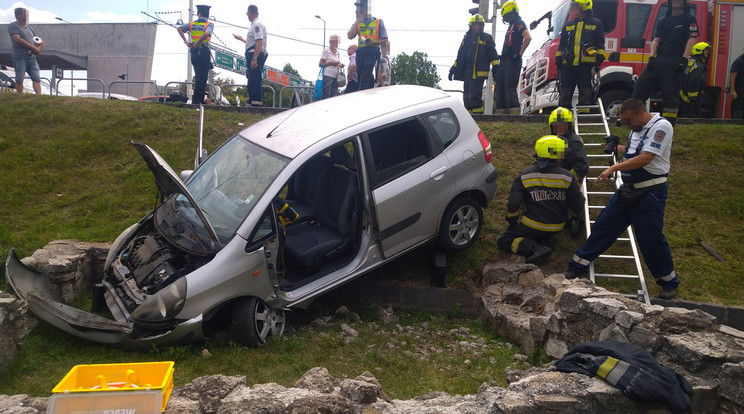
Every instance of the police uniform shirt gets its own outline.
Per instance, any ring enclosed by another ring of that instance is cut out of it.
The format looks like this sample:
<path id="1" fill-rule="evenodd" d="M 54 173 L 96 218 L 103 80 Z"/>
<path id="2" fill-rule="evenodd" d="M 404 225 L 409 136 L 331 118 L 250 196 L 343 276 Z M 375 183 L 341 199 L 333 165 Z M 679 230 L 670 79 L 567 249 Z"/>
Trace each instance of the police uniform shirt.
<path id="1" fill-rule="evenodd" d="M 504 40 L 502 51 L 502 58 L 512 59 L 513 57 L 518 56 L 522 46 L 523 41 L 523 37 L 522 33 L 526 30 L 526 24 L 522 19 L 518 19 L 510 24 L 507 30 Z"/>
<path id="2" fill-rule="evenodd" d="M 387 39 L 388 37 L 384 23 L 382 19 L 379 19 L 379 27 L 378 30 L 380 39 Z M 366 17 L 363 19 L 363 23 L 368 26 L 372 22 L 377 19 L 373 17 Z M 365 43 L 360 35 L 359 37 L 358 36 L 358 47 L 363 47 Z M 358 24 L 354 24 L 357 28 L 358 31 Z M 380 47 L 377 44 L 376 47 Z"/>
<path id="3" fill-rule="evenodd" d="M 191 30 L 191 23 L 187 23 L 185 24 L 180 26 L 180 27 L 184 33 L 192 31 Z M 206 25 L 205 32 L 213 33 L 214 27 L 214 23 L 210 22 Z M 194 21 L 195 22 L 199 22 L 201 23 L 208 22 L 208 18 L 201 17 Z"/>
<path id="4" fill-rule="evenodd" d="M 245 50 L 254 50 L 257 40 L 263 40 L 262 53 L 267 53 L 267 32 L 265 27 L 262 23 L 259 18 L 255 18 L 251 24 L 246 37 Z"/>
<path id="5" fill-rule="evenodd" d="M 695 17 L 687 14 L 676 16 L 667 15 L 660 20 L 655 30 L 654 37 L 660 39 L 658 54 L 660 56 L 683 56 L 688 38 L 696 38 L 699 36 L 697 22 Z"/>
<path id="6" fill-rule="evenodd" d="M 635 154 L 643 137 L 646 137 L 642 148 L 639 153 L 648 152 L 655 155 L 651 162 L 643 167 L 648 173 L 656 175 L 663 175 L 668 174 L 670 167 L 670 159 L 673 136 L 673 126 L 665 119 L 661 119 L 660 114 L 656 113 L 640 132 L 631 132 L 629 139 L 629 144 L 626 148 L 626 154 Z"/>

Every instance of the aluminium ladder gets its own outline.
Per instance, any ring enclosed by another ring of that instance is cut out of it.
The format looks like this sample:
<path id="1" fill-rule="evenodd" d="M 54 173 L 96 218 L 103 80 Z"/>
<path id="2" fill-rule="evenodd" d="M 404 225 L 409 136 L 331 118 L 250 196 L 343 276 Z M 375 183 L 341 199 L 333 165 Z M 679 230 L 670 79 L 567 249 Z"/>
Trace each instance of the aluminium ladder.
<path id="1" fill-rule="evenodd" d="M 589 185 L 595 187 L 609 184 L 596 183 L 596 178 L 599 173 L 617 162 L 614 154 L 605 154 L 603 150 L 605 145 L 604 137 L 610 135 L 608 120 L 604 112 L 602 101 L 598 97 L 598 104 L 582 106 L 574 105 L 573 112 L 575 133 L 582 137 L 589 162 L 589 175 L 583 179 L 581 189 L 585 198 L 584 215 L 587 238 L 591 231 L 591 226 L 594 222 L 591 213 L 601 213 L 614 191 L 601 191 L 589 190 Z M 632 227 L 628 226 L 627 230 L 612 246 L 613 250 L 621 250 L 621 254 L 603 254 L 589 264 L 589 275 L 592 283 L 596 283 L 596 278 L 636 280 L 640 286 L 635 295 L 626 295 L 650 305 L 650 301 L 639 256 L 639 252 Z M 629 261 L 635 266 L 635 273 L 595 273 L 595 264 L 597 260 L 622 263 L 622 269 L 630 268 Z M 615 189 L 619 188 L 622 183 L 621 175 L 616 171 L 614 178 Z"/>

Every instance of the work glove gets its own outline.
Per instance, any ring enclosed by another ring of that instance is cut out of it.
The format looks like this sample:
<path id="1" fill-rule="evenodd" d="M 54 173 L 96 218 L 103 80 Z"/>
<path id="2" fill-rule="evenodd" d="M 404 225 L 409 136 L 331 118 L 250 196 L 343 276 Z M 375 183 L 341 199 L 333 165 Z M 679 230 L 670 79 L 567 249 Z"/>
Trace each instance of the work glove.
<path id="1" fill-rule="evenodd" d="M 688 59 L 682 56 L 678 60 L 676 70 L 681 73 L 685 71 L 687 67 L 689 62 Z"/>
<path id="2" fill-rule="evenodd" d="M 516 218 L 507 218 L 506 220 L 508 224 L 507 231 L 510 231 L 516 228 L 518 224 L 518 219 Z"/>
<path id="3" fill-rule="evenodd" d="M 515 53 L 512 57 L 512 59 L 516 61 L 516 60 L 520 60 L 521 62 L 522 57 L 523 56 L 518 53 Z"/>
<path id="4" fill-rule="evenodd" d="M 573 217 L 573 216 L 569 219 L 568 226 L 569 234 L 573 237 L 578 236 L 581 231 L 581 224 L 584 220 L 584 218 L 582 217 Z"/>
<path id="5" fill-rule="evenodd" d="M 448 78 L 449 81 L 452 81 L 454 78 L 456 69 L 455 66 L 452 66 L 449 71 Z"/>
<path id="6" fill-rule="evenodd" d="M 617 151 L 617 147 L 620 141 L 619 137 L 615 135 L 610 135 L 605 137 L 604 138 L 606 144 L 604 149 L 604 153 L 607 154 L 612 154 L 616 152 Z"/>
<path id="7" fill-rule="evenodd" d="M 596 56 L 595 61 L 595 67 L 599 68 L 604 61 L 605 61 L 605 57 L 604 54 L 600 53 L 599 52 Z"/>

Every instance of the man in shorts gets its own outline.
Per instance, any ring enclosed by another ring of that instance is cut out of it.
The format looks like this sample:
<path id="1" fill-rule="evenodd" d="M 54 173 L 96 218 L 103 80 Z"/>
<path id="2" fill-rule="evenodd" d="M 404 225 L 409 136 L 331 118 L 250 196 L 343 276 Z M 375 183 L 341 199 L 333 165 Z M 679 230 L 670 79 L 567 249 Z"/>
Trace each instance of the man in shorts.
<path id="1" fill-rule="evenodd" d="M 41 95 L 41 88 L 39 66 L 35 56 L 40 54 L 44 46 L 44 43 L 27 24 L 28 20 L 28 10 L 24 8 L 16 8 L 15 13 L 16 21 L 8 24 L 8 32 L 11 38 L 15 75 L 16 89 L 19 94 L 24 92 L 23 84 L 25 75 L 27 72 L 32 81 L 34 90 L 37 95 Z M 40 41 L 37 45 L 34 41 L 35 36 Z"/>

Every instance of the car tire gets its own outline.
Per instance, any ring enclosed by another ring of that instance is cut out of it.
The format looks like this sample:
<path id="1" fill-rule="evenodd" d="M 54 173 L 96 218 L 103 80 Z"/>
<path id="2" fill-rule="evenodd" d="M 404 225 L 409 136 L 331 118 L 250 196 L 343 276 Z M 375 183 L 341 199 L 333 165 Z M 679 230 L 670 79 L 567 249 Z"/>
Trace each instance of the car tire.
<path id="1" fill-rule="evenodd" d="M 261 299 L 254 297 L 246 297 L 236 301 L 233 312 L 233 324 L 232 331 L 234 340 L 242 345 L 250 347 L 257 347 L 266 343 L 267 339 L 271 336 L 282 336 L 285 325 L 285 315 L 283 310 L 278 310 L 270 308 Z"/>
<path id="2" fill-rule="evenodd" d="M 622 104 L 625 100 L 631 98 L 631 92 L 624 89 L 614 89 L 602 93 L 600 97 L 602 100 L 606 116 L 612 118 L 619 118 L 620 116 L 619 112 Z"/>
<path id="3" fill-rule="evenodd" d="M 454 200 L 447 208 L 442 219 L 439 234 L 439 246 L 448 252 L 458 252 L 463 251 L 472 246 L 479 236 L 483 223 L 483 218 L 482 209 L 480 203 L 473 197 L 466 196 Z"/>

